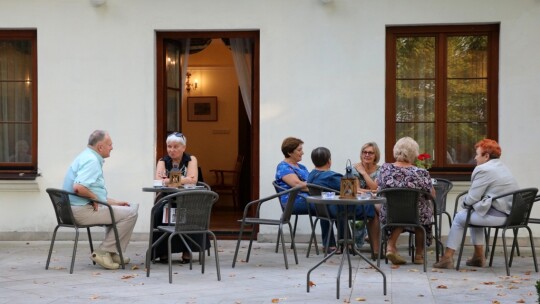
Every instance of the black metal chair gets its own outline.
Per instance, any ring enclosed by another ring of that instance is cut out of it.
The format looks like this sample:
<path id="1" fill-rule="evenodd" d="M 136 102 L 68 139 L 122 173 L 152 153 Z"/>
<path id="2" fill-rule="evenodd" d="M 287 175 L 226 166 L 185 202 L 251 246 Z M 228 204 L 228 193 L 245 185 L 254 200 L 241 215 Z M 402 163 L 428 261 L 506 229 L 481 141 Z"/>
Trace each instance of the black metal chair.
<path id="1" fill-rule="evenodd" d="M 192 257 L 192 252 L 187 240 L 191 244 L 199 248 L 199 255 L 201 267 L 201 272 L 204 273 L 205 265 L 205 257 L 204 253 L 206 244 L 206 236 L 210 235 L 213 239 L 218 281 L 221 279 L 216 236 L 213 232 L 209 230 L 211 213 L 212 208 L 218 198 L 218 194 L 212 191 L 202 190 L 194 190 L 192 191 L 184 191 L 173 193 L 162 198 L 152 207 L 152 214 L 173 200 L 176 202 L 176 208 L 175 221 L 174 225 L 158 226 L 154 228 L 154 216 L 151 217 L 151 231 L 149 241 L 149 246 L 146 253 L 146 260 L 147 276 L 150 276 L 150 262 L 153 248 L 163 241 L 167 238 L 168 248 L 169 283 L 172 283 L 171 241 L 174 236 L 178 235 Z M 189 236 L 191 234 L 203 234 L 202 248 Z M 155 242 L 152 237 L 154 229 L 164 232 Z M 192 269 L 192 259 L 190 259 L 190 269 Z"/>
<path id="2" fill-rule="evenodd" d="M 436 216 L 439 222 L 438 223 L 439 231 L 439 235 L 437 236 L 440 241 L 441 237 L 441 231 L 443 218 L 443 214 L 447 216 L 448 222 L 450 228 L 452 223 L 452 218 L 450 214 L 446 210 L 446 206 L 447 196 L 453 187 L 453 183 L 449 180 L 440 178 L 436 178 L 436 184 L 434 184 L 434 188 L 436 192 L 435 202 L 437 206 L 437 212 Z"/>
<path id="3" fill-rule="evenodd" d="M 470 219 L 471 215 L 474 210 L 472 207 L 468 209 L 463 236 L 456 266 L 456 270 L 459 270 L 465 240 L 467 232 L 467 228 L 471 227 L 482 228 L 494 228 L 495 232 L 492 245 L 489 266 L 491 267 L 492 265 L 497 238 L 499 229 L 502 229 L 503 250 L 505 259 L 505 264 L 507 275 L 510 276 L 509 268 L 512 264 L 514 250 L 517 246 L 517 230 L 523 228 L 528 230 L 531 246 L 534 264 L 536 273 L 538 272 L 538 268 L 532 233 L 531 229 L 528 226 L 530 214 L 535 201 L 538 190 L 537 188 L 527 188 L 503 194 L 491 199 L 494 200 L 509 196 L 512 196 L 512 204 L 510 212 L 505 223 L 499 226 L 483 226 L 470 224 Z M 507 251 L 506 238 L 505 234 L 507 229 L 512 229 L 514 235 L 514 239 L 512 244 L 512 248 L 509 261 Z M 488 241 L 486 247 L 490 245 Z"/>
<path id="4" fill-rule="evenodd" d="M 288 263 L 283 230 L 283 225 L 288 225 L 289 227 L 291 238 L 291 247 L 294 253 L 295 263 L 298 264 L 298 260 L 293 231 L 290 221 L 296 196 L 301 189 L 300 185 L 285 191 L 264 198 L 249 202 L 244 209 L 243 218 L 240 220 L 241 224 L 240 230 L 232 265 L 233 269 L 235 267 L 241 240 L 246 225 L 251 225 L 253 226 L 246 258 L 246 263 L 249 261 L 252 245 L 256 232 L 255 225 L 269 225 L 278 226 L 278 243 L 281 239 L 282 248 L 286 269 L 288 269 Z M 286 205 L 279 219 L 274 219 L 260 218 L 260 208 L 263 203 L 272 201 L 279 198 L 282 194 L 290 194 Z M 252 207 L 256 208 L 255 216 L 249 218 L 249 212 Z"/>
<path id="5" fill-rule="evenodd" d="M 329 242 L 331 234 L 334 233 L 333 229 L 336 219 L 332 217 L 328 209 L 328 205 L 318 204 L 314 204 L 315 208 L 315 220 L 313 224 L 312 231 L 306 255 L 306 257 L 309 257 L 310 252 L 313 242 L 315 245 L 315 251 L 318 256 L 319 252 L 316 241 L 316 234 L 315 232 L 317 223 L 319 220 L 328 222 L 330 227 L 327 234 L 327 241 Z M 310 195 L 314 196 L 321 195 L 322 192 L 332 192 L 339 195 L 339 190 L 332 189 L 330 188 L 315 184 L 308 183 L 307 186 L 309 190 Z M 325 250 L 325 256 L 328 254 L 327 249 L 329 248 L 329 244 L 323 244 Z"/>
<path id="6" fill-rule="evenodd" d="M 296 237 L 296 233 L 298 218 L 299 215 L 307 215 L 309 219 L 311 229 L 313 230 L 315 228 L 312 216 L 310 209 L 310 205 L 306 202 L 307 206 L 307 213 L 293 213 L 291 214 L 295 216 L 294 224 L 292 234 Z M 278 185 L 277 181 L 273 181 L 272 184 L 276 192 L 277 193 L 282 195 L 285 193 L 281 193 L 288 189 L 286 189 Z M 276 242 L 276 248 L 275 250 L 276 254 L 278 252 L 279 242 L 279 237 Z M 316 239 L 314 241 L 316 249 L 318 255 L 318 247 Z M 280 202 L 281 209 L 284 210 L 283 204 L 282 206 Z"/>
<path id="7" fill-rule="evenodd" d="M 60 227 L 72 228 L 75 229 L 75 237 L 70 269 L 70 274 L 74 273 L 73 272 L 79 236 L 79 228 L 86 228 L 90 247 L 90 253 L 94 252 L 90 228 L 93 227 L 98 227 L 111 226 L 115 235 L 117 248 L 121 263 L 121 267 L 125 269 L 123 254 L 121 248 L 115 219 L 112 207 L 108 203 L 96 200 L 91 200 L 88 198 L 61 189 L 47 188 L 46 191 L 49 195 L 54 209 L 57 221 L 57 224 L 54 230 L 46 264 L 45 269 L 48 269 L 50 262 L 57 232 Z M 70 199 L 69 195 L 80 197 L 104 206 L 108 207 L 112 221 L 111 225 L 98 224 L 86 225 L 80 225 L 75 221 L 71 207 Z"/>
<path id="8" fill-rule="evenodd" d="M 409 188 L 387 188 L 379 191 L 377 195 L 386 197 L 386 223 L 382 224 L 381 228 L 379 254 L 377 261 L 377 266 L 380 266 L 380 259 L 383 252 L 383 244 L 386 245 L 387 241 L 385 228 L 390 227 L 417 227 L 423 230 L 424 234 L 424 263 L 423 268 L 425 273 L 427 269 L 427 235 L 424 227 L 420 222 L 420 216 L 418 210 L 419 198 L 423 195 L 427 197 L 427 199 L 433 202 L 434 200 L 431 193 L 417 189 Z M 437 243 L 438 227 L 437 220 L 436 219 L 432 222 L 435 227 L 434 239 Z M 437 249 L 436 257 L 438 262 L 439 253 Z M 411 258 L 414 262 L 414 253 Z M 432 205 L 436 209 L 436 203 Z M 434 210 L 433 214 L 436 214 L 436 210 Z"/>

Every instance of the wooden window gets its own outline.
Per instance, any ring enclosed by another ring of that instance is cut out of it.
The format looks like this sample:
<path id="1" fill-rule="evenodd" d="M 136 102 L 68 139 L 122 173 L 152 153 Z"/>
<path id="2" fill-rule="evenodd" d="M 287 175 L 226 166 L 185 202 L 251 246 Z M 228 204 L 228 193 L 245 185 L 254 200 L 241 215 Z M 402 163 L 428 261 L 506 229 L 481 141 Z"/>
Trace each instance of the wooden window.
<path id="1" fill-rule="evenodd" d="M 386 33 L 386 149 L 385 154 L 387 161 L 393 160 L 393 147 L 397 139 L 407 135 L 413 138 L 419 143 L 421 153 L 427 153 L 432 156 L 433 166 L 430 170 L 432 176 L 445 177 L 455 180 L 468 180 L 475 165 L 474 158 L 474 146 L 477 141 L 484 138 L 498 139 L 498 60 L 499 24 L 484 25 L 428 26 L 388 27 Z"/>
<path id="2" fill-rule="evenodd" d="M 0 30 L 0 179 L 34 179 L 37 174 L 37 57 L 36 42 L 37 32 L 33 30 Z"/>

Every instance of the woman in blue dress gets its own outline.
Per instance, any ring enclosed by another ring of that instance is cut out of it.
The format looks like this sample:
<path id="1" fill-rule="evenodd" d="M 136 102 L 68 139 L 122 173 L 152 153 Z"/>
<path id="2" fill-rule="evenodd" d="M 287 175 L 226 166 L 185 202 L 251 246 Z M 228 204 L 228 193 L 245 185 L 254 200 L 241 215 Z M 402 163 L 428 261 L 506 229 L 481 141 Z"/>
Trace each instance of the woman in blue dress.
<path id="1" fill-rule="evenodd" d="M 289 137 L 284 139 L 281 148 L 281 150 L 285 158 L 277 165 L 275 177 L 276 183 L 282 188 L 287 190 L 297 186 L 302 186 L 302 191 L 298 193 L 294 205 L 293 214 L 308 214 L 308 204 L 305 198 L 308 195 L 307 180 L 309 173 L 308 169 L 302 164 L 300 162 L 304 153 L 303 150 L 303 141 L 297 138 Z M 283 208 L 288 201 L 288 194 L 280 196 L 280 201 Z M 314 207 L 309 207 L 313 212 L 314 215 Z"/>

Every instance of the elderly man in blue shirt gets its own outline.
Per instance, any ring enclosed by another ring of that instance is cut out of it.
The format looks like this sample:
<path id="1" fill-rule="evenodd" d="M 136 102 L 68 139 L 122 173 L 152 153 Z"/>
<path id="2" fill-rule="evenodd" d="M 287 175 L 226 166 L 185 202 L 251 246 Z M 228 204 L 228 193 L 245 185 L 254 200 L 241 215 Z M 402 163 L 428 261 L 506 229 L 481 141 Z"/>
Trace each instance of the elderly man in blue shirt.
<path id="1" fill-rule="evenodd" d="M 133 231 L 138 215 L 138 205 L 116 200 L 108 197 L 102 168 L 105 158 L 109 157 L 113 148 L 111 137 L 106 131 L 96 130 L 89 136 L 88 147 L 77 156 L 68 169 L 64 181 L 63 190 L 74 192 L 82 196 L 106 202 L 112 206 L 119 236 L 121 250 L 125 252 Z M 90 224 L 112 224 L 108 208 L 96 203 L 90 203 L 85 199 L 73 196 L 71 200 L 72 209 L 76 222 L 83 225 Z M 105 238 L 97 250 L 92 253 L 91 259 L 98 264 L 107 269 L 118 269 L 121 262 L 117 250 L 114 231 L 107 225 Z M 124 262 L 129 264 L 130 258 L 124 257 Z"/>

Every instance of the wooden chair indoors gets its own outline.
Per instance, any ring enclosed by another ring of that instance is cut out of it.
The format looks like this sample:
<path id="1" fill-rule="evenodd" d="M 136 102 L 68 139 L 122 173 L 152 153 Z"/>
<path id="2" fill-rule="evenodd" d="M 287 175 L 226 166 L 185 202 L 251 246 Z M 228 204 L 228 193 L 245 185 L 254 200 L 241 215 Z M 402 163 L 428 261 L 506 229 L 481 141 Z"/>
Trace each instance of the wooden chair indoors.
<path id="1" fill-rule="evenodd" d="M 238 155 L 234 169 L 232 170 L 213 169 L 209 171 L 215 173 L 215 184 L 211 185 L 212 190 L 222 195 L 231 195 L 233 200 L 233 205 L 235 208 L 238 207 L 239 196 L 240 178 L 241 173 L 243 165 L 244 157 L 243 155 Z"/>

